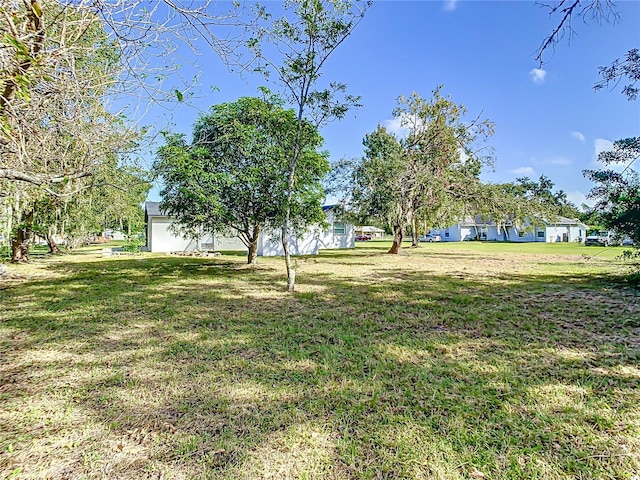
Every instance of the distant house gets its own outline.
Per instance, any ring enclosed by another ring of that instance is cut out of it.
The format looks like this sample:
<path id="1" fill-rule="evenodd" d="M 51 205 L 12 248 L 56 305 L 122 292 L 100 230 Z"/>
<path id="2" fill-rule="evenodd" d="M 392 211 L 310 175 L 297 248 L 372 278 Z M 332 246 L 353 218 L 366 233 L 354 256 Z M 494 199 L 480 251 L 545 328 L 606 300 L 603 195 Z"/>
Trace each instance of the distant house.
<path id="1" fill-rule="evenodd" d="M 441 236 L 443 241 L 463 241 L 470 240 L 493 241 L 528 242 L 545 242 L 549 243 L 560 242 L 581 242 L 585 240 L 587 226 L 581 222 L 564 217 L 558 217 L 553 221 L 543 221 L 538 225 L 528 225 L 520 226 L 507 222 L 503 224 L 497 224 L 492 218 L 486 219 L 480 215 L 469 217 L 462 221 L 449 227 L 436 230 Z"/>
<path id="2" fill-rule="evenodd" d="M 196 231 L 192 236 L 177 234 L 170 228 L 174 222 L 173 218 L 160 210 L 158 202 L 145 202 L 145 214 L 147 245 L 147 249 L 152 252 L 164 252 L 187 251 L 202 249 L 216 250 L 247 251 L 247 247 L 237 236 L 206 233 L 197 238 Z M 327 229 L 323 229 L 319 226 L 310 227 L 302 236 L 291 238 L 289 244 L 290 252 L 294 255 L 311 255 L 316 254 L 322 249 L 355 248 L 355 233 L 353 225 L 341 221 L 336 214 L 336 206 L 322 206 L 326 216 Z M 260 235 L 258 242 L 258 256 L 277 256 L 284 255 L 278 232 L 268 232 Z"/>
<path id="3" fill-rule="evenodd" d="M 380 228 L 373 226 L 355 226 L 355 236 L 362 235 L 368 235 L 374 239 L 378 239 L 383 238 L 384 230 Z"/>
<path id="4" fill-rule="evenodd" d="M 126 240 L 126 236 L 122 231 L 118 230 L 111 229 L 107 229 L 102 232 L 102 236 L 111 240 Z"/>

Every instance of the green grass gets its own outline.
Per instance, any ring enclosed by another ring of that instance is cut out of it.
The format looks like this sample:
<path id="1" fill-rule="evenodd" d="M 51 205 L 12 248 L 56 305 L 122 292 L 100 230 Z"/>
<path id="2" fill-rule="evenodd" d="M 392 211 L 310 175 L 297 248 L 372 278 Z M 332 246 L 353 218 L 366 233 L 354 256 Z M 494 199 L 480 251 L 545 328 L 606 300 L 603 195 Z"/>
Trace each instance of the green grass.
<path id="1" fill-rule="evenodd" d="M 396 256 L 383 255 L 389 243 L 365 242 L 354 251 L 327 251 L 317 256 L 298 258 L 298 292 L 285 294 L 282 259 L 260 259 L 257 269 L 243 265 L 243 257 L 191 258 L 156 255 L 101 258 L 98 247 L 24 266 L 10 266 L 10 277 L 0 287 L 0 478 L 399 479 L 603 479 L 630 479 L 640 474 L 640 294 L 620 281 L 626 269 L 614 259 L 622 250 L 562 244 L 431 243 Z"/>

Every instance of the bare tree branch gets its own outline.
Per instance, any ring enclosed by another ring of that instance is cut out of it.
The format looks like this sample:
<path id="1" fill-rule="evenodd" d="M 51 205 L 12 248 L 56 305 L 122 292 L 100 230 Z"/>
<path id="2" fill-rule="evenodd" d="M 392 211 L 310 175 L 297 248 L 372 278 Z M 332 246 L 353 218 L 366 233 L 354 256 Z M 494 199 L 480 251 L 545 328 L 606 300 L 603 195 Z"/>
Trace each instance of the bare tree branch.
<path id="1" fill-rule="evenodd" d="M 549 10 L 549 16 L 556 21 L 556 25 L 553 29 L 550 35 L 544 38 L 536 53 L 536 59 L 542 67 L 544 63 L 544 57 L 547 51 L 558 43 L 568 35 L 569 41 L 575 33 L 573 26 L 573 20 L 578 17 L 585 23 L 592 21 L 599 23 L 605 22 L 616 23 L 621 19 L 620 15 L 613 0 L 560 0 L 557 4 L 553 5 L 537 2 L 538 5 Z"/>

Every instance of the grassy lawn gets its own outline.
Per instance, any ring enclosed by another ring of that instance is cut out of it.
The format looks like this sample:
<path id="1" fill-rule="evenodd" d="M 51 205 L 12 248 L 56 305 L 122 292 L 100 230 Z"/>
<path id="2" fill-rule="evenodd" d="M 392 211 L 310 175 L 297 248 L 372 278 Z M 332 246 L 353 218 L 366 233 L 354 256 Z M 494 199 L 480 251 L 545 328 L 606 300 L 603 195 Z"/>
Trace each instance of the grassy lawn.
<path id="1" fill-rule="evenodd" d="M 298 259 L 298 293 L 286 295 L 283 260 L 263 258 L 257 268 L 246 267 L 242 255 L 196 258 L 153 255 L 101 258 L 99 246 L 59 258 L 45 258 L 26 266 L 9 266 L 10 279 L 0 280 L 0 478 L 35 479 L 267 479 L 637 479 L 640 474 L 640 293 L 614 282 L 625 270 L 615 259 L 622 249 L 562 244 L 427 244 L 398 256 L 383 255 L 389 244 L 365 241 L 354 251 L 331 251 Z"/>

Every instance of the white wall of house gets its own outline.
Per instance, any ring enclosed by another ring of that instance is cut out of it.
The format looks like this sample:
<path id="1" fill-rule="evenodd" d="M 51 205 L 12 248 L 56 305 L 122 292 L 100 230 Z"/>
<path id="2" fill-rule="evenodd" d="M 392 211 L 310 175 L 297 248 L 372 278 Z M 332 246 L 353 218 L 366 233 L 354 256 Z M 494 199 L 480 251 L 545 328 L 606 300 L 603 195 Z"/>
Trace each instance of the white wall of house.
<path id="1" fill-rule="evenodd" d="M 318 237 L 318 249 L 324 249 L 355 248 L 355 238 L 356 234 L 354 225 L 346 223 L 340 219 L 336 219 L 332 210 L 328 210 L 326 213 L 328 226 L 326 230 L 317 231 L 316 233 Z"/>
<path id="2" fill-rule="evenodd" d="M 579 225 L 551 225 L 546 227 L 546 234 L 547 242 L 576 242 L 584 240 L 586 233 Z"/>
<path id="3" fill-rule="evenodd" d="M 112 240 L 126 240 L 126 235 L 121 231 L 119 230 L 107 229 L 106 230 L 102 232 L 102 236 L 105 237 L 109 238 Z"/>
<path id="4" fill-rule="evenodd" d="M 230 251 L 242 251 L 247 252 L 248 250 L 245 244 L 236 236 L 231 236 L 215 235 L 211 245 L 207 245 L 207 247 L 213 250 Z"/>
<path id="5" fill-rule="evenodd" d="M 311 228 L 300 237 L 291 236 L 289 240 L 289 251 L 291 255 L 314 255 L 318 253 L 319 246 L 318 235 L 314 232 L 316 230 Z M 273 232 L 269 233 L 265 232 L 259 236 L 258 249 L 258 256 L 283 256 L 284 252 L 279 232 Z"/>
<path id="6" fill-rule="evenodd" d="M 191 251 L 199 248 L 203 248 L 212 250 L 247 251 L 247 247 L 237 236 L 229 235 L 205 235 L 199 242 L 174 233 L 169 228 L 173 222 L 170 216 L 150 214 L 147 219 L 147 246 L 150 252 L 162 252 Z M 332 210 L 326 210 L 328 228 L 324 230 L 317 226 L 311 227 L 302 235 L 298 237 L 292 236 L 290 240 L 290 254 L 295 255 L 315 255 L 321 249 L 355 248 L 355 229 L 353 225 L 343 223 L 334 217 Z M 284 255 L 279 232 L 263 232 L 259 238 L 257 255 L 262 256 L 279 256 Z"/>
<path id="7" fill-rule="evenodd" d="M 532 242 L 573 242 L 584 241 L 586 234 L 586 226 L 578 224 L 561 224 L 536 227 L 529 229 L 519 228 L 512 226 L 498 228 L 496 225 L 484 225 L 456 224 L 445 228 L 438 229 L 438 232 L 441 236 L 443 241 L 457 241 L 474 240 L 477 238 L 488 241 L 506 241 L 527 243 Z"/>
<path id="8" fill-rule="evenodd" d="M 476 232 L 475 227 L 464 225 L 459 224 L 455 224 L 446 228 L 441 228 L 435 231 L 440 235 L 443 241 L 458 242 L 471 240 L 476 238 Z"/>
<path id="9" fill-rule="evenodd" d="M 161 216 L 152 216 L 148 218 L 147 229 L 147 246 L 151 252 L 163 252 L 186 251 L 191 251 L 199 248 L 196 240 L 183 237 L 172 232 L 169 228 L 172 223 L 171 217 Z"/>
<path id="10" fill-rule="evenodd" d="M 442 237 L 442 241 L 461 241 L 460 234 L 460 225 L 453 225 L 449 227 L 437 229 L 436 233 Z"/>
<path id="11" fill-rule="evenodd" d="M 545 242 L 544 235 L 544 230 L 542 230 L 542 235 L 540 238 L 538 235 L 538 230 L 534 229 L 516 228 L 518 227 L 509 226 L 505 228 L 507 233 L 505 237 L 500 240 L 515 242 L 529 243 L 532 242 Z"/>

